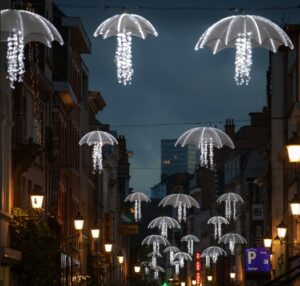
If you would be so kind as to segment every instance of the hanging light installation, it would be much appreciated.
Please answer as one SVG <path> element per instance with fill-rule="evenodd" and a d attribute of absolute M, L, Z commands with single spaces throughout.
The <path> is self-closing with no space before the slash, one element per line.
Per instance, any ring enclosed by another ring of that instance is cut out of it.
<path fill-rule="evenodd" d="M 141 266 L 143 267 L 145 275 L 149 275 L 150 271 L 150 267 L 152 266 L 150 262 L 148 261 L 143 261 L 142 263 L 141 261 Z"/>
<path fill-rule="evenodd" d="M 181 241 L 183 241 L 187 242 L 188 253 L 191 255 L 193 255 L 194 251 L 194 242 L 200 242 L 200 240 L 197 236 L 193 235 L 187 235 L 183 237 L 182 237 Z"/>
<path fill-rule="evenodd" d="M 227 256 L 226 251 L 220 247 L 215 246 L 211 246 L 203 250 L 201 257 L 204 257 L 206 262 L 206 267 L 209 268 L 210 266 L 210 259 L 212 259 L 212 262 L 215 263 L 217 262 L 218 257 L 222 255 Z"/>
<path fill-rule="evenodd" d="M 50 21 L 49 21 L 40 15 L 26 10 L 5 9 L 0 11 L 1 25 L 1 42 L 7 42 L 7 53 L 6 57 L 7 61 L 7 71 L 11 89 L 15 88 L 14 82 L 23 82 L 23 76 L 25 72 L 24 59 L 24 48 L 27 43 L 35 41 L 43 43 L 50 48 L 51 46 L 51 42 L 57 40 L 62 46 L 64 42 L 60 34 Z"/>
<path fill-rule="evenodd" d="M 153 252 L 156 253 L 160 254 L 160 245 L 167 246 L 169 245 L 169 241 L 165 238 L 159 235 L 150 235 L 145 238 L 144 239 L 141 244 L 144 245 L 151 245 L 152 243 L 153 248 Z"/>
<path fill-rule="evenodd" d="M 177 208 L 178 214 L 178 221 L 181 223 L 183 220 L 185 223 L 187 214 L 187 209 L 193 207 L 200 208 L 200 207 L 197 201 L 192 197 L 188 195 L 184 194 L 170 194 L 165 197 L 160 201 L 159 206 L 161 206 L 165 207 L 169 205 L 170 205 L 175 208 Z"/>
<path fill-rule="evenodd" d="M 180 225 L 179 224 L 174 218 L 166 216 L 163 216 L 156 218 L 151 221 L 147 227 L 151 229 L 157 227 L 161 230 L 161 236 L 167 238 L 168 234 L 168 229 L 177 228 L 177 229 L 181 229 Z"/>
<path fill-rule="evenodd" d="M 153 267 L 154 274 L 154 278 L 156 281 L 159 277 L 159 272 L 160 272 L 164 273 L 165 271 L 162 267 L 158 266 L 154 266 L 156 267 Z"/>
<path fill-rule="evenodd" d="M 213 170 L 214 168 L 214 150 L 213 152 L 214 147 L 219 149 L 226 145 L 227 146 L 233 149 L 235 148 L 234 144 L 231 139 L 226 133 L 219 129 L 211 127 L 200 127 L 196 128 L 193 128 L 187 131 L 180 136 L 174 145 L 183 147 L 188 144 L 195 145 L 200 151 L 200 163 L 201 167 L 204 167 Z"/>
<path fill-rule="evenodd" d="M 179 260 L 180 264 L 179 264 L 181 269 L 182 268 L 184 267 L 184 263 L 185 259 L 187 261 L 192 261 L 192 257 L 190 256 L 191 255 L 185 252 L 178 252 L 176 253 L 175 253 L 174 257 L 174 261 L 177 260 Z"/>
<path fill-rule="evenodd" d="M 207 224 L 213 224 L 214 226 L 214 237 L 215 239 L 219 239 L 222 235 L 222 224 L 229 224 L 229 221 L 225 218 L 221 216 L 213 216 L 215 217 L 211 217 L 207 222 Z"/>
<path fill-rule="evenodd" d="M 94 33 L 94 37 L 102 36 L 104 40 L 112 36 L 117 36 L 117 47 L 115 56 L 115 60 L 117 69 L 118 82 L 124 85 L 131 84 L 132 74 L 133 76 L 132 59 L 132 53 L 131 49 L 132 41 L 132 36 L 135 36 L 144 39 L 149 35 L 153 35 L 157 38 L 158 33 L 150 22 L 144 18 L 138 15 L 125 13 L 121 13 L 123 14 L 116 15 L 106 20 L 100 24 Z"/>
<path fill-rule="evenodd" d="M 134 217 L 136 222 L 142 221 L 141 220 L 142 216 L 141 211 L 141 202 L 147 202 L 145 203 L 151 202 L 151 200 L 146 194 L 139 192 L 133 192 L 127 196 L 124 201 L 127 202 L 127 201 L 132 202 L 134 202 Z"/>
<path fill-rule="evenodd" d="M 79 145 L 87 144 L 89 146 L 93 145 L 93 151 L 92 155 L 93 161 L 93 172 L 96 173 L 96 172 L 101 173 L 103 169 L 102 156 L 102 147 L 107 144 L 109 145 L 113 145 L 118 144 L 117 140 L 110 134 L 106 132 L 102 131 L 93 131 L 84 135 L 79 142 Z"/>
<path fill-rule="evenodd" d="M 178 260 L 174 261 L 173 260 L 173 265 L 175 270 L 175 274 L 178 275 L 180 274 L 180 261 Z"/>
<path fill-rule="evenodd" d="M 217 203 L 220 203 L 225 202 L 225 215 L 226 219 L 231 220 L 235 220 L 237 219 L 236 212 L 236 204 L 239 203 L 243 203 L 244 201 L 240 195 L 236 193 L 230 192 L 222 194 L 217 200 Z"/>
<path fill-rule="evenodd" d="M 229 244 L 229 248 L 232 255 L 234 255 L 235 245 L 238 244 L 246 244 L 247 242 L 245 238 L 239 234 L 233 233 L 227 233 L 229 234 L 225 234 L 220 238 L 218 243 L 220 243 Z"/>
<path fill-rule="evenodd" d="M 169 251 L 169 256 L 170 264 L 173 265 L 174 258 L 174 254 L 180 251 L 177 247 L 173 246 L 169 246 L 165 248 L 163 252 L 168 253 Z"/>
<path fill-rule="evenodd" d="M 235 80 L 238 85 L 248 84 L 250 79 L 250 75 L 252 63 L 252 48 L 257 47 L 262 47 L 276 53 L 279 47 L 283 45 L 292 49 L 294 48 L 289 36 L 277 25 L 273 22 L 263 17 L 252 15 L 240 15 L 236 15 L 224 18 L 220 20 L 207 29 L 198 41 L 195 47 L 196 51 L 207 46 L 212 49 L 213 55 L 226 48 L 236 48 L 235 61 Z"/>

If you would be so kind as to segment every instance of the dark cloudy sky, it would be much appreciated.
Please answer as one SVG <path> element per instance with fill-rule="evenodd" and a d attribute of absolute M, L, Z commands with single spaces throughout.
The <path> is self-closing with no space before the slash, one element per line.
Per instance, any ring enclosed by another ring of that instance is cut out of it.
<path fill-rule="evenodd" d="M 108 1 L 92 0 L 57 0 L 56 2 L 68 16 L 80 16 L 93 45 L 92 54 L 84 57 L 90 72 L 90 90 L 100 90 L 108 106 L 98 117 L 101 122 L 108 123 L 120 134 L 124 134 L 127 139 L 128 149 L 134 151 L 134 156 L 131 160 L 131 186 L 137 190 L 148 191 L 150 187 L 159 182 L 160 174 L 160 139 L 176 138 L 183 132 L 204 122 L 223 122 L 228 117 L 238 120 L 247 120 L 249 112 L 260 111 L 266 103 L 266 71 L 268 67 L 268 51 L 261 49 L 254 49 L 253 56 L 252 77 L 249 86 L 237 87 L 233 79 L 234 67 L 234 49 L 227 49 L 213 56 L 208 49 L 195 52 L 194 47 L 201 34 L 214 22 L 233 13 L 227 9 L 198 10 L 194 9 L 180 10 L 158 9 L 136 9 L 137 6 L 163 7 L 194 6 L 213 8 L 223 8 L 246 7 L 250 8 L 247 13 L 267 17 L 281 25 L 288 22 L 297 23 L 300 19 L 300 9 L 269 9 L 257 10 L 253 8 L 297 6 L 298 1 L 284 0 L 215 1 L 193 0 L 112 0 Z M 105 19 L 121 12 L 121 10 L 93 7 L 91 5 L 126 6 L 128 12 L 139 14 L 149 20 L 155 27 L 159 34 L 158 38 L 149 37 L 145 40 L 133 38 L 133 61 L 134 73 L 132 85 L 125 87 L 117 83 L 114 57 L 116 41 L 115 37 L 104 40 L 92 36 L 95 29 Z M 177 125 L 157 126 L 151 127 L 147 125 L 163 123 L 178 123 Z M 133 125 L 146 125 L 146 127 L 119 127 L 124 124 Z M 184 123 L 200 123 L 195 125 L 184 125 Z M 218 127 L 223 128 L 223 124 L 217 123 Z"/>

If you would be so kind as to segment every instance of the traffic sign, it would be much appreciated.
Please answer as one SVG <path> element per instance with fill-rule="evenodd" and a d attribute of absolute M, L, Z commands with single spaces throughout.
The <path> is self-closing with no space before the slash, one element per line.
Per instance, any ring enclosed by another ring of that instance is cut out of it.
<path fill-rule="evenodd" d="M 246 272 L 270 272 L 270 254 L 266 248 L 248 248 L 246 249 L 245 250 L 245 258 Z"/>

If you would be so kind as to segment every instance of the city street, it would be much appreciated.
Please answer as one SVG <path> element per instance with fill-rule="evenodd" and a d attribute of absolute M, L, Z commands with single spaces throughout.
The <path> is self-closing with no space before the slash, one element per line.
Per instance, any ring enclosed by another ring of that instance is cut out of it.
<path fill-rule="evenodd" d="M 300 11 L 297 0 L 85 0 L 0 0 L 0 282 L 0 286 L 293 286 L 300 286 Z"/>

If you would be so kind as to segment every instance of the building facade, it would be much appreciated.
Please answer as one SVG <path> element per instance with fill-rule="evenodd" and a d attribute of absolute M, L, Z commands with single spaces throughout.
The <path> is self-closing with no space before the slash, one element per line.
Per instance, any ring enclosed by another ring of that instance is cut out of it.
<path fill-rule="evenodd" d="M 30 196 L 35 192 L 44 196 L 43 215 L 46 221 L 53 218 L 58 224 L 56 231 L 60 251 L 58 259 L 54 261 L 61 272 L 59 285 L 73 286 L 78 285 L 126 285 L 129 270 L 129 234 L 126 230 L 128 209 L 124 209 L 122 202 L 125 195 L 129 193 L 129 166 L 126 138 L 110 130 L 108 126 L 100 124 L 96 119 L 98 112 L 102 111 L 106 104 L 100 92 L 89 90 L 89 71 L 81 55 L 91 53 L 91 43 L 79 18 L 67 16 L 49 0 L 7 2 L 1 1 L 1 9 L 12 7 L 26 9 L 44 16 L 56 26 L 65 41 L 63 47 L 54 42 L 52 50 L 38 43 L 30 43 L 25 48 L 25 61 L 26 71 L 23 83 L 18 83 L 12 92 L 6 78 L 5 65 L 6 45 L 1 45 L 0 53 L 1 57 L 0 85 L 1 91 L 1 155 L 0 237 L 0 285 L 7 286 L 21 285 L 17 273 L 10 270 L 12 265 L 17 265 L 21 260 L 22 252 L 10 247 L 9 232 L 9 224 L 13 219 L 13 210 L 20 209 L 31 212 Z M 85 133 L 98 129 L 112 133 L 119 142 L 119 146 L 103 148 L 104 173 L 95 175 L 92 170 L 92 147 L 79 146 L 78 142 Z M 74 220 L 78 212 L 84 217 L 84 226 L 82 231 L 75 231 Z M 94 240 L 91 235 L 91 228 L 100 228 L 100 239 Z M 105 253 L 103 244 L 108 242 L 113 244 L 113 251 L 109 254 Z M 125 257 L 124 262 L 121 266 L 116 258 L 120 252 Z"/>
<path fill-rule="evenodd" d="M 176 139 L 162 139 L 161 142 L 161 177 L 162 179 L 170 175 L 177 173 L 181 173 L 186 172 L 192 174 L 194 170 L 197 163 L 197 152 L 196 147 L 192 145 L 188 145 L 183 148 L 179 146 L 175 148 Z"/>

